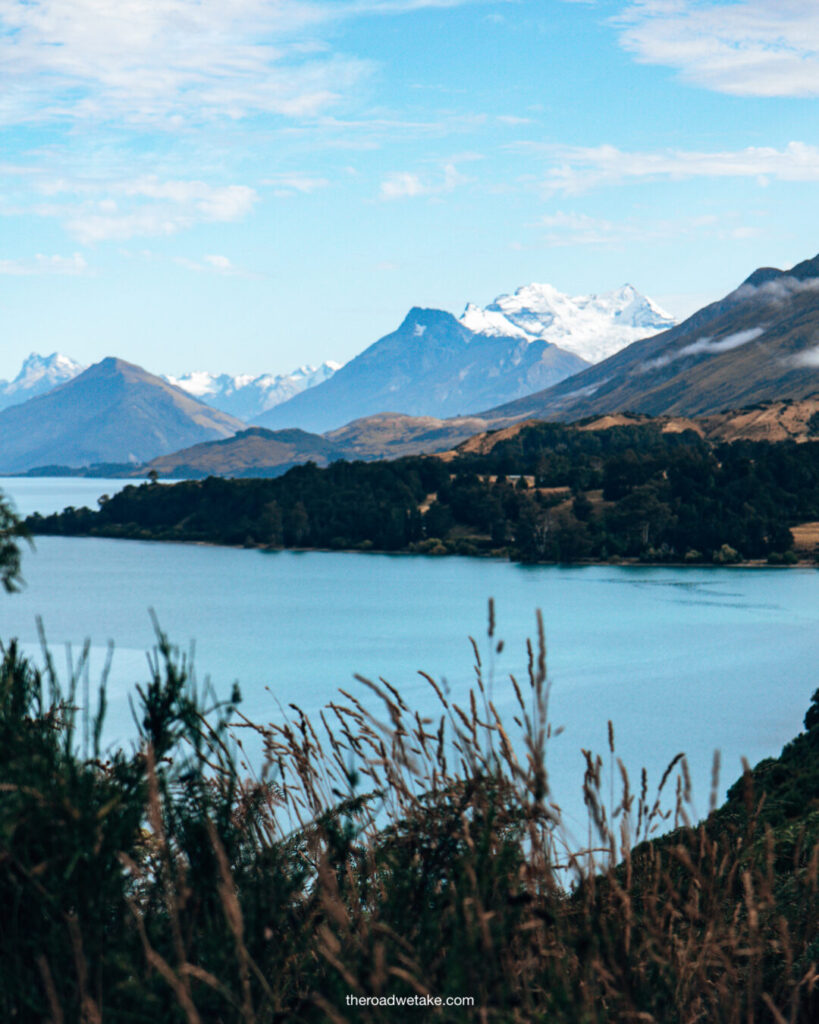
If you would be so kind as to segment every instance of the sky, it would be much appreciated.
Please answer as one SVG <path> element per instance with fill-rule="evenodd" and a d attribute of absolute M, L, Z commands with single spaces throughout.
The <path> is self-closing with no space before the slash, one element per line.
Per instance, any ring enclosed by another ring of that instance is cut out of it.
<path fill-rule="evenodd" d="M 86 365 L 113 354 L 157 372 L 280 373 L 328 359 L 343 362 L 398 326 L 412 305 L 442 308 L 459 315 L 468 301 L 484 305 L 526 283 L 547 282 L 572 295 L 605 291 L 629 282 L 680 318 L 729 291 L 758 266 L 790 266 L 819 252 L 819 5 L 787 0 L 0 0 L 0 377 L 12 378 L 28 353 L 61 351 Z"/>

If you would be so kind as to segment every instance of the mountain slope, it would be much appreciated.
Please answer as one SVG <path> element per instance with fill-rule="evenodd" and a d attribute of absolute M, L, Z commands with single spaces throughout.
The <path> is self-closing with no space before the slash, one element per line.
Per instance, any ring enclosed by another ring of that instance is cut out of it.
<path fill-rule="evenodd" d="M 77 466 L 100 462 L 144 462 L 156 456 L 200 441 L 229 436 L 244 427 L 240 421 L 207 406 L 137 366 L 109 357 L 47 393 L 0 412 L 0 472 L 12 473 L 43 465 L 58 464 Z"/>
<path fill-rule="evenodd" d="M 311 461 L 322 467 L 338 459 L 361 460 L 388 459 L 417 454 L 442 452 L 487 427 L 486 421 L 474 418 L 441 420 L 430 417 L 411 417 L 398 414 L 384 413 L 357 420 L 323 436 L 293 428 L 272 431 L 259 427 L 252 427 L 225 439 L 201 443 L 154 459 L 146 465 L 134 468 L 131 475 L 143 477 L 152 469 L 163 477 L 173 476 L 196 478 L 212 475 L 231 477 L 271 477 L 280 475 L 293 466 Z"/>
<path fill-rule="evenodd" d="M 413 308 L 396 331 L 382 338 L 336 372 L 329 380 L 300 394 L 255 419 L 257 423 L 272 429 L 293 426 L 320 433 L 360 418 L 388 410 L 416 416 L 448 417 L 523 395 L 571 375 L 586 365 L 579 357 L 541 340 L 530 342 L 527 338 L 491 337 L 475 334 L 447 312 Z"/>
<path fill-rule="evenodd" d="M 249 421 L 297 394 L 327 380 L 340 368 L 341 364 L 327 360 L 318 367 L 304 365 L 288 374 L 264 374 L 259 376 L 222 374 L 216 375 L 203 371 L 191 372 L 180 377 L 164 376 L 165 380 L 209 405 L 245 421 Z"/>
<path fill-rule="evenodd" d="M 551 285 L 534 283 L 520 288 L 512 295 L 502 295 L 484 309 L 469 304 L 459 321 L 472 331 L 492 336 L 505 336 L 547 341 L 592 363 L 596 363 L 644 337 L 672 327 L 675 322 L 671 316 L 627 283 L 619 289 L 601 294 L 571 297 L 560 292 Z"/>
<path fill-rule="evenodd" d="M 476 417 L 455 417 L 444 420 L 428 416 L 416 417 L 393 413 L 381 413 L 353 421 L 324 435 L 329 440 L 343 447 L 347 458 L 367 460 L 399 458 L 407 455 L 439 453 L 447 450 L 486 428 L 486 422 Z"/>
<path fill-rule="evenodd" d="M 12 382 L 0 381 L 0 410 L 26 401 L 50 390 L 54 387 L 71 379 L 83 371 L 84 367 L 67 356 L 55 352 L 45 358 L 37 353 L 31 353 L 23 363 L 20 371 Z"/>
<path fill-rule="evenodd" d="M 600 363 L 551 388 L 480 414 L 501 423 L 527 418 L 571 420 L 616 411 L 631 410 L 651 414 L 702 415 L 784 398 L 801 399 L 819 392 L 819 256 L 786 271 L 766 267 L 754 272 L 741 286 L 721 300 L 702 309 L 677 327 L 633 344 Z"/>

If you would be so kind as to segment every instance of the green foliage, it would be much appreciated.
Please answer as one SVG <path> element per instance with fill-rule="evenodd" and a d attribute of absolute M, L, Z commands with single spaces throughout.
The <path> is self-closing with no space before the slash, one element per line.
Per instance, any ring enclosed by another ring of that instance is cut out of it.
<path fill-rule="evenodd" d="M 819 445 L 790 443 L 742 442 L 712 446 L 694 433 L 664 434 L 651 423 L 591 431 L 551 423 L 527 427 L 484 454 L 464 453 L 448 463 L 433 457 L 412 457 L 389 462 L 337 462 L 323 470 L 308 462 L 276 479 L 206 479 L 165 486 L 128 486 L 94 511 L 70 508 L 55 516 L 29 517 L 31 532 L 200 541 L 273 547 L 350 549 L 388 551 L 417 550 L 419 544 L 434 537 L 446 551 L 489 554 L 505 547 L 522 562 L 627 559 L 683 563 L 691 550 L 705 563 L 727 564 L 740 559 L 766 559 L 776 553 L 788 565 L 793 542 L 790 526 L 819 519 Z M 526 485 L 526 476 L 534 477 L 536 487 Z"/>
<path fill-rule="evenodd" d="M 29 538 L 29 534 L 7 498 L 0 491 L 0 584 L 6 592 L 14 592 L 22 585 L 20 540 Z"/>
<path fill-rule="evenodd" d="M 422 1010 L 418 1019 L 603 1024 L 647 1019 L 677 1024 L 695 1020 L 813 1023 L 819 1009 L 814 983 L 819 917 L 819 690 L 801 734 L 775 759 L 767 759 L 732 787 L 726 804 L 696 828 L 687 823 L 685 767 L 676 759 L 652 795 L 645 779 L 634 794 L 624 771 L 618 805 L 606 807 L 604 762 L 587 751 L 583 789 L 589 814 L 589 849 L 569 843 L 550 797 L 546 767 L 548 685 L 541 623 L 537 643 L 529 646 L 528 678 L 510 680 L 518 706 L 508 722 L 497 717 L 477 646 L 475 690 L 460 708 L 429 678 L 440 701 L 440 715 L 421 719 L 389 684 L 360 681 L 384 705 L 384 723 L 351 694 L 342 694 L 321 714 L 321 731 L 296 707 L 278 724 L 255 726 L 265 746 L 266 768 L 258 780 L 241 775 L 228 728 L 238 694 L 226 705 L 196 690 L 187 666 L 160 632 L 148 682 L 136 691 L 137 748 L 101 753 L 102 690 L 92 717 L 87 691 L 77 703 L 83 664 L 63 692 L 52 670 L 39 671 L 10 643 L 0 662 L 0 1012 L 3 1020 L 257 1024 L 336 1022 L 386 1024 L 411 1014 L 394 1006 L 350 1006 L 348 996 L 396 1000 L 427 993 L 445 999 L 468 997 L 472 1005 Z M 663 811 L 661 797 L 676 786 L 676 804 Z M 498 651 L 491 610 L 488 644 Z"/>

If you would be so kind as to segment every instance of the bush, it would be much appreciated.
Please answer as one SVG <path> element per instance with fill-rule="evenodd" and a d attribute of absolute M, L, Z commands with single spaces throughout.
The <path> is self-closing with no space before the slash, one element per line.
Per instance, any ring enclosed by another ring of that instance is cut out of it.
<path fill-rule="evenodd" d="M 721 565 L 729 565 L 738 563 L 742 561 L 742 557 L 737 550 L 724 542 L 719 549 L 714 552 L 713 557 L 713 563 Z"/>

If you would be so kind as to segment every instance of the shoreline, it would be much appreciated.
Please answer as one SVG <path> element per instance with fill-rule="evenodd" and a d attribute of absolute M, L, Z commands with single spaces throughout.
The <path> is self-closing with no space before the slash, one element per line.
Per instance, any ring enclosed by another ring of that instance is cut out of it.
<path fill-rule="evenodd" d="M 528 567 L 551 566 L 570 569 L 600 567 L 694 569 L 819 569 L 819 562 L 809 558 L 798 558 L 795 562 L 771 563 L 763 559 L 749 559 L 731 563 L 716 563 L 712 561 L 650 561 L 637 558 L 618 558 L 611 560 L 580 560 L 568 562 L 545 561 L 533 562 L 514 559 L 509 552 L 503 554 L 495 552 L 422 551 L 377 549 L 373 547 L 277 547 L 260 544 L 233 544 L 207 540 L 163 537 L 129 537 L 104 534 L 31 533 L 31 540 L 35 541 L 37 536 L 78 539 L 96 539 L 131 542 L 177 544 L 243 550 L 253 550 L 268 554 L 290 552 L 295 554 L 324 553 L 401 556 L 438 559 L 452 557 L 509 562 Z"/>

